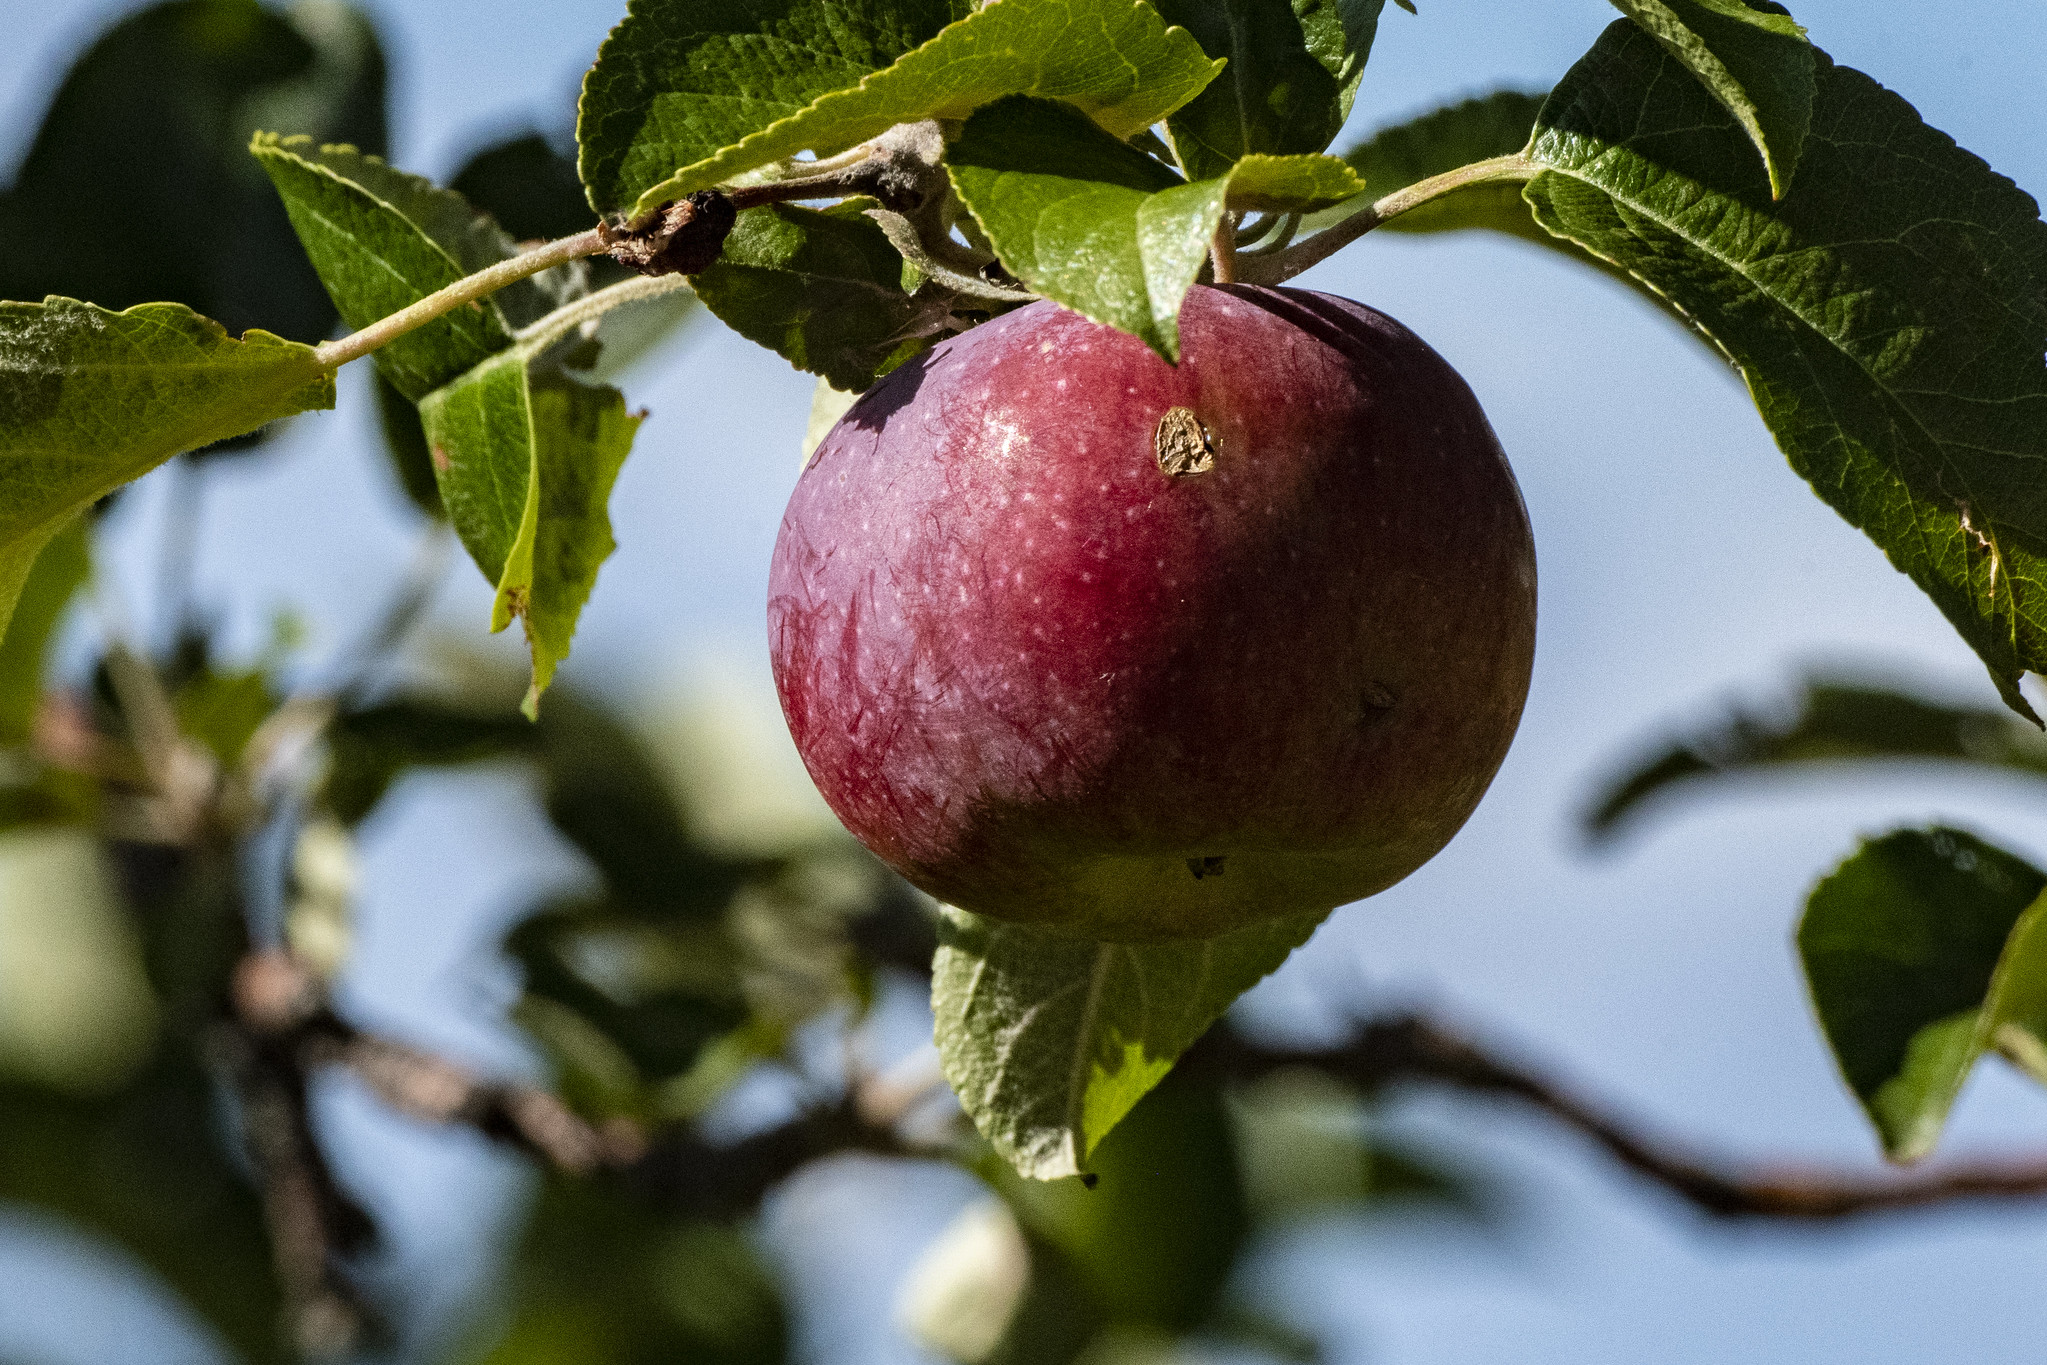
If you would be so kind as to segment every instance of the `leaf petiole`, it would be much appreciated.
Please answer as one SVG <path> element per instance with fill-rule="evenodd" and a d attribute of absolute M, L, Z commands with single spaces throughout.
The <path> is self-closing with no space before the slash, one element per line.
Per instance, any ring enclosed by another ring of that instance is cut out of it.
<path fill-rule="evenodd" d="M 1387 195 L 1305 241 L 1269 256 L 1240 257 L 1237 275 L 1241 283 L 1279 285 L 1312 267 L 1373 229 L 1432 200 L 1478 184 L 1531 180 L 1544 169 L 1522 153 L 1476 162 L 1417 182 Z"/>
<path fill-rule="evenodd" d="M 517 255 L 462 279 L 342 339 L 321 344 L 315 350 L 316 361 L 327 370 L 335 370 L 456 309 L 475 302 L 511 284 L 560 265 L 605 251 L 607 246 L 596 227 Z"/>

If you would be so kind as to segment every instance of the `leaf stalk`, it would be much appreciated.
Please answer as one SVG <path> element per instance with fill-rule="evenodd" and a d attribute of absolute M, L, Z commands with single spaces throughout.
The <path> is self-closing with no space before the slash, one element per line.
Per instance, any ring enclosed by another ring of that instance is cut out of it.
<path fill-rule="evenodd" d="M 335 370 L 456 309 L 475 302 L 511 284 L 544 271 L 606 250 L 606 245 L 596 227 L 520 254 L 466 277 L 342 339 L 321 344 L 316 350 L 317 361 L 328 370 Z"/>
<path fill-rule="evenodd" d="M 1531 180 L 1544 169 L 1521 153 L 1470 164 L 1396 190 L 1305 241 L 1270 256 L 1244 259 L 1239 263 L 1238 278 L 1245 283 L 1279 285 L 1312 267 L 1373 229 L 1436 198 L 1480 184 Z"/>

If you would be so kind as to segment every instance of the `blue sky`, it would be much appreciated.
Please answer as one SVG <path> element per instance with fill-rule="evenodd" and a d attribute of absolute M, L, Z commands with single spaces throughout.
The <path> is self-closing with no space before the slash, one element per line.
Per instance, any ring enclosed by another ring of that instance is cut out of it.
<path fill-rule="evenodd" d="M 1299 281 L 1367 301 L 1410 324 L 1459 367 L 1484 402 L 1521 479 L 1537 534 L 1542 609 L 1535 683 L 1516 747 L 1478 816 L 1444 855 L 1394 891 L 1341 912 L 1252 1006 L 1267 1022 L 1311 1028 L 1333 996 L 1369 1007 L 1419 999 L 1551 1061 L 1646 1121 L 1719 1153 L 1875 1164 L 1875 1148 L 1812 1028 L 1788 939 L 1805 890 L 1862 832 L 1945 818 L 2047 856 L 2037 789 L 1918 773 L 1773 783 L 1679 811 L 1596 860 L 1577 848 L 1570 821 L 1594 777 L 1645 734 L 1733 695 L 1765 696 L 1813 661 L 1879 662 L 1976 701 L 1993 699 L 1981 670 L 1928 602 L 1791 475 L 1726 367 L 1626 291 L 1523 244 L 1471 236 L 1423 242 L 1380 234 Z M 1488 1106 L 1430 1099 L 1398 1117 L 1514 1174 L 1531 1214 L 1506 1243 L 1328 1227 L 1271 1249 L 1256 1272 L 1307 1323 L 1329 1328 L 1339 1362 L 1811 1362 L 2035 1359 L 2047 1329 L 2047 1216 L 2019 1210 L 1943 1213 L 1839 1233 L 1730 1232 L 1705 1226 L 1540 1124 Z M 566 675 L 633 695 L 708 676 L 764 697 L 764 569 L 807 412 L 810 380 L 736 338 L 705 327 L 627 378 L 628 397 L 653 409 L 613 503 L 620 551 L 605 569 Z M 416 783 L 370 839 L 357 1002 L 370 1015 L 486 1060 L 507 1054 L 485 1022 L 504 981 L 462 965 L 478 923 L 530 878 L 563 874 L 536 827 L 502 818 L 517 786 L 492 779 Z M 301 423 L 274 456 L 220 477 L 210 499 L 201 577 L 246 643 L 284 603 L 308 607 L 321 641 L 343 639 L 402 566 L 413 532 L 382 479 L 358 376 L 336 416 Z M 1910 97 L 1927 118 L 2035 193 L 2047 192 L 2047 12 L 2025 0 L 1806 0 L 1795 9 L 1823 47 Z M 396 161 L 443 176 L 494 130 L 563 118 L 575 80 L 623 2 L 444 0 L 375 6 L 396 54 Z M 811 1175 L 774 1205 L 766 1229 L 817 1304 L 805 1337 L 818 1363 L 915 1359 L 887 1333 L 885 1280 L 965 1195 L 950 1177 L 847 1165 Z M 1354 122 L 1356 132 L 1467 92 L 1556 80 L 1613 15 L 1599 0 L 1423 0 L 1419 18 L 1388 9 Z M 332 1108 L 412 1264 L 444 1263 L 491 1221 L 512 1170 L 456 1138 L 390 1133 L 344 1094 Z M 96 1310 L 93 1342 L 21 1304 L 99 1304 L 51 1261 L 46 1231 L 0 1211 L 0 1283 L 46 1286 L 48 1294 L 0 1294 L 0 1352 L 40 1340 L 52 1360 L 154 1359 L 158 1317 Z M 0 110 L 11 156 L 70 49 L 119 5 L 0 0 Z M 2047 1099 L 1991 1065 L 1962 1097 L 1949 1150 L 1995 1150 L 2047 1135 Z M 116 523 L 115 569 L 140 584 L 154 530 L 148 496 Z M 442 627 L 480 632 L 490 594 L 462 565 L 436 608 Z"/>

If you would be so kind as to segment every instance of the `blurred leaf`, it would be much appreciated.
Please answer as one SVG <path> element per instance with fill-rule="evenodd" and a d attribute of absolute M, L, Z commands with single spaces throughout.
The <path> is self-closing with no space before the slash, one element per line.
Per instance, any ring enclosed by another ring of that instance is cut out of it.
<path fill-rule="evenodd" d="M 2047 877 L 2018 858 L 1959 830 L 1900 830 L 1867 843 L 1814 889 L 1798 931 L 1798 943 L 1816 1011 L 1843 1075 L 1871 1118 L 1892 1160 L 1913 1161 L 1932 1150 L 1968 1072 L 2005 1022 L 2038 1030 L 2030 1001 L 2047 969 L 2047 934 L 2013 932 L 2047 885 Z M 2007 1016 L 1994 984 L 2001 975 L 2011 980 L 2012 1013 Z M 2023 960 L 2000 967 L 2010 941 L 2020 947 Z"/>
<path fill-rule="evenodd" d="M 531 652 L 533 679 L 523 708 L 531 718 L 558 664 L 568 655 L 577 619 L 594 586 L 599 567 L 615 547 L 607 511 L 608 498 L 641 419 L 629 413 L 619 390 L 582 384 L 515 348 L 490 359 L 422 399 L 421 414 L 444 506 L 471 557 L 497 590 L 490 628 L 503 631 L 515 618 L 522 620 Z"/>
<path fill-rule="evenodd" d="M 1170 362 L 1178 357 L 1177 312 L 1201 269 L 1227 206 L 1292 209 L 1326 206 L 1351 197 L 1364 188 L 1352 171 L 1337 158 L 1250 156 L 1220 177 L 1185 184 L 1157 160 L 1116 139 L 1069 105 L 1015 96 L 975 112 L 946 152 L 951 181 L 1007 270 L 1034 291 L 1092 319 L 1138 336 Z"/>
<path fill-rule="evenodd" d="M 0 297 L 30 301 L 52 294 L 88 299 L 115 310 L 158 300 L 182 303 L 238 334 L 256 326 L 307 343 L 328 335 L 336 317 L 270 188 L 245 154 L 249 136 L 260 125 L 381 150 L 385 139 L 385 67 L 376 32 L 360 11 L 335 3 L 302 3 L 274 12 L 250 0 L 177 0 L 140 10 L 103 34 L 66 74 L 10 191 L 0 203 Z M 118 233 L 119 250 L 108 249 L 107 234 Z"/>
<path fill-rule="evenodd" d="M 1773 713 L 1732 708 L 1685 739 L 1645 753 L 1607 783 L 1583 818 L 1587 833 L 1595 839 L 1611 838 L 1649 804 L 1670 795 L 1702 792 L 1715 780 L 1796 767 L 1821 767 L 1859 760 L 1937 759 L 2047 777 L 2047 738 L 2003 710 L 1947 705 L 1875 684 L 1814 679 L 1796 696 L 1795 709 Z"/>
<path fill-rule="evenodd" d="M 0 644 L 0 746 L 22 746 L 29 741 L 43 697 L 48 652 L 58 624 L 78 589 L 85 584 L 91 573 L 90 537 L 84 520 L 74 520 L 37 558 Z"/>
<path fill-rule="evenodd" d="M 1409 1206 L 1424 1204 L 1468 1214 L 1482 1211 L 1487 1197 L 1472 1178 L 1425 1153 L 1372 1136 L 1367 1130 L 1364 1103 L 1356 1091 L 1319 1072 L 1290 1071 L 1271 1076 L 1231 1096 L 1248 1202 L 1260 1220 L 1282 1220 L 1321 1213 L 1366 1211 L 1378 1200 Z"/>
<path fill-rule="evenodd" d="M 491 216 L 512 238 L 521 241 L 549 241 L 591 228 L 595 219 L 581 187 L 573 159 L 558 152 L 543 134 L 528 132 L 491 144 L 472 155 L 451 179 L 449 189 L 478 210 Z"/>
<path fill-rule="evenodd" d="M 712 920 L 722 916 L 745 873 L 744 866 L 716 858 L 689 838 L 686 813 L 648 750 L 646 741 L 614 715 L 576 696 L 555 697 L 539 722 L 548 814 L 554 825 L 590 859 L 604 878 L 610 902 L 626 911 L 661 922 Z"/>
<path fill-rule="evenodd" d="M 127 1082 L 152 1050 L 157 1012 L 135 939 L 97 839 L 83 830 L 37 830 L 0 834 L 0 1019 L 0 1076 L 24 1079 L 62 1093 L 102 1094 Z"/>
<path fill-rule="evenodd" d="M 380 801 L 391 782 L 407 768 L 459 764 L 533 751 L 540 740 L 531 725 L 511 713 L 484 712 L 422 696 L 405 697 L 339 717 L 329 731 L 330 757 L 318 800 L 345 824 L 356 824 Z"/>
<path fill-rule="evenodd" d="M 1374 40 L 1385 0 L 1156 0 L 1166 22 L 1187 28 L 1207 56 L 1228 60 L 1224 73 L 1166 120 L 1175 153 L 1190 178 L 1223 176 L 1241 158 L 1250 154 L 1314 154 L 1327 149 L 1348 116 Z"/>
<path fill-rule="evenodd" d="M 474 270 L 512 254 L 512 245 L 452 196 L 345 147 L 316 147 L 309 139 L 259 135 L 251 148 L 275 183 L 300 239 L 349 328 L 359 330 L 459 280 Z M 515 292 L 508 289 L 469 308 L 458 309 L 390 342 L 375 354 L 379 370 L 414 403 L 510 346 L 513 323 L 503 308 Z"/>
<path fill-rule="evenodd" d="M 803 464 L 807 465 L 816 448 L 857 400 L 859 392 L 838 389 L 832 386 L 829 380 L 820 378 L 814 388 L 810 412 L 802 447 Z"/>
<path fill-rule="evenodd" d="M 391 468 L 404 495 L 419 511 L 436 520 L 445 520 L 446 516 L 422 423 L 417 409 L 378 369 L 374 382 L 380 423 Z"/>
<path fill-rule="evenodd" d="M 471 1358 L 488 1365 L 777 1365 L 789 1352 L 789 1318 L 775 1279 L 742 1233 L 715 1225 L 674 1221 L 660 1215 L 644 1192 L 605 1182 L 550 1178 L 525 1231 L 509 1280 L 510 1323 L 500 1338 Z"/>
<path fill-rule="evenodd" d="M 175 455 L 300 412 L 334 406 L 334 383 L 311 347 L 254 330 L 235 341 L 216 323 L 174 303 L 143 304 L 120 313 L 54 297 L 42 304 L 0 303 L 0 631 L 5 629 L 38 552 L 95 500 Z"/>
<path fill-rule="evenodd" d="M 872 201 L 851 201 L 823 213 L 780 204 L 741 213 L 720 260 L 691 280 L 696 293 L 708 310 L 744 337 L 775 351 L 798 368 L 819 375 L 838 388 L 859 391 L 928 344 L 923 334 L 935 330 L 944 313 L 935 314 L 902 291 L 903 260 L 880 227 L 862 212 Z"/>
<path fill-rule="evenodd" d="M 219 672 L 208 669 L 179 687 L 173 699 L 181 733 L 202 742 L 223 764 L 234 764 L 255 732 L 281 701 L 263 668 Z"/>
<path fill-rule="evenodd" d="M 606 45 L 586 85 L 580 125 L 583 177 L 596 207 L 637 218 L 667 201 L 808 149 L 824 155 L 853 146 L 900 123 L 965 117 L 984 104 L 1011 94 L 1042 95 L 1068 103 L 1119 138 L 1145 130 L 1196 95 L 1223 66 L 1208 59 L 1185 29 L 1171 29 L 1152 6 L 1139 0 L 990 0 L 970 13 L 948 3 L 952 24 L 939 31 L 906 25 L 898 32 L 923 44 L 897 46 L 882 70 L 889 48 L 874 43 L 858 58 L 828 78 L 815 55 L 792 64 L 806 106 L 732 140 L 735 123 L 712 124 L 698 99 L 665 100 L 666 92 L 686 89 L 697 72 L 695 53 L 678 63 L 690 40 L 667 41 L 654 29 L 622 25 Z M 763 59 L 783 45 L 754 42 L 728 49 L 731 68 L 714 89 L 735 84 L 748 95 L 777 89 L 780 71 Z M 812 0 L 773 27 L 820 22 L 840 6 Z M 701 120 L 710 137 L 671 138 L 672 123 Z M 752 122 L 768 111 L 745 100 L 736 103 Z M 630 83 L 609 75 L 607 67 L 635 70 Z M 942 7 L 919 7 L 926 24 Z M 670 6 L 686 14 L 696 5 Z"/>
<path fill-rule="evenodd" d="M 1781 5 L 1760 0 L 1613 0 L 1614 4 L 1688 69 L 1737 121 L 1764 159 L 1774 194 L 1780 199 L 1792 180 L 1813 116 L 1816 71 L 1813 53 L 1804 31 Z"/>
<path fill-rule="evenodd" d="M 278 1329 L 282 1306 L 273 1275 L 270 1246 L 259 1202 L 224 1149 L 217 1096 L 199 1069 L 166 1055 L 133 1084 L 110 1098 L 67 1098 L 39 1088 L 0 1081 L 0 1199 L 19 1201 L 48 1211 L 111 1239 L 154 1271 L 246 1362 L 288 1361 Z"/>
<path fill-rule="evenodd" d="M 1005 1179 L 1001 1184 L 1024 1226 L 1056 1247 L 1068 1258 L 1107 1322 L 1185 1332 L 1213 1315 L 1250 1227 L 1229 1114 L 1211 1077 L 1171 1076 L 1143 1097 L 1094 1152 L 1092 1183 L 1075 1178 L 1046 1182 Z"/>
<path fill-rule="evenodd" d="M 1206 941 L 1151 944 L 1095 943 L 986 920 L 947 906 L 942 913 L 931 995 L 944 1071 L 967 1114 L 1000 1154 L 1028 1179 L 1049 1180 L 1086 1172 L 1097 1145 L 1238 996 L 1276 968 L 1312 934 L 1322 915 L 1274 920 Z"/>
<path fill-rule="evenodd" d="M 1986 663 L 2010 707 L 2036 720 L 2016 685 L 2023 671 L 2047 668 L 2047 494 L 2036 473 L 2047 447 L 2047 229 L 2032 198 L 1923 122 L 1906 102 L 1816 51 L 1819 93 L 1796 184 L 1777 201 L 1743 130 L 1665 50 L 1632 23 L 1616 22 L 1546 102 L 1530 156 L 1547 169 L 1525 188 L 1542 225 L 1625 267 L 1670 299 L 1736 359 L 1778 444 L 1823 499 L 1865 532 L 1926 591 Z"/>

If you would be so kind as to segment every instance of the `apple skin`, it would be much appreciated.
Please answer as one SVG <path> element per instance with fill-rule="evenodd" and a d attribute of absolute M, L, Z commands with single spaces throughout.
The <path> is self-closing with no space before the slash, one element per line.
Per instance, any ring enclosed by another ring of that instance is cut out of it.
<path fill-rule="evenodd" d="M 768 618 L 774 676 L 794 741 L 825 799 L 854 836 L 923 891 L 979 915 L 1104 941 L 1201 939 L 1277 917 L 1325 911 L 1390 887 L 1437 853 L 1471 814 L 1507 752 L 1525 700 L 1532 664 L 1536 604 L 1533 541 L 1518 487 L 1476 398 L 1451 367 L 1400 323 L 1352 301 L 1303 290 L 1195 287 L 1181 311 L 1182 363 L 1170 366 L 1135 338 L 1041 301 L 944 342 L 870 388 L 819 446 L 790 499 L 772 561 Z M 1195 413 L 1212 442 L 1213 468 L 1175 478 L 1163 471 L 1154 435 L 1174 407 Z"/>

